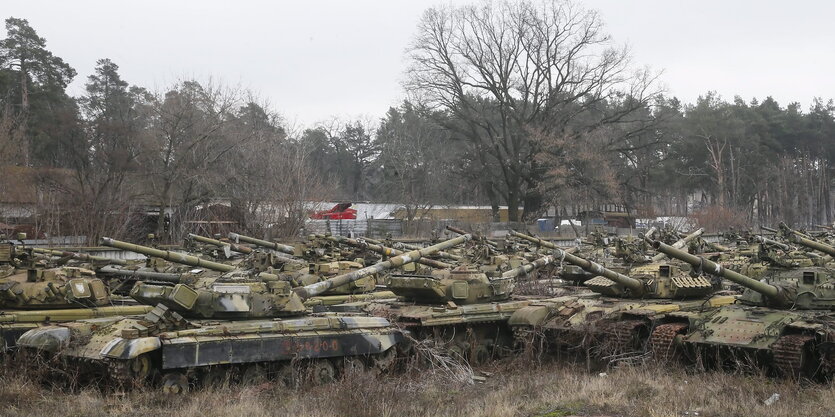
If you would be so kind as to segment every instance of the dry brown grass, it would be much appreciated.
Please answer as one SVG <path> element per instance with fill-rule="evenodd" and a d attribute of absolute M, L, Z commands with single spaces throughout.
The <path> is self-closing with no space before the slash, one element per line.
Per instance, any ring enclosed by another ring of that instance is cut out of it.
<path fill-rule="evenodd" d="M 835 392 L 831 385 L 800 385 L 796 383 L 753 376 L 718 373 L 689 374 L 681 371 L 655 368 L 623 368 L 609 371 L 607 375 L 588 373 L 577 367 L 555 364 L 536 365 L 517 360 L 494 364 L 484 370 L 494 373 L 482 384 L 469 384 L 452 381 L 449 376 L 416 374 L 378 377 L 366 373 L 353 375 L 333 384 L 291 391 L 271 384 L 254 387 L 235 386 L 216 390 L 199 390 L 184 396 L 166 396 L 151 390 L 136 390 L 126 394 L 106 394 L 94 389 L 71 393 L 45 388 L 20 375 L 0 376 L 0 414 L 7 416 L 133 416 L 170 415 L 181 417 L 200 416 L 358 416 L 542 416 L 555 417 L 571 415 L 610 416 L 831 416 L 835 411 Z M 776 392 L 781 399 L 769 407 L 763 402 Z"/>

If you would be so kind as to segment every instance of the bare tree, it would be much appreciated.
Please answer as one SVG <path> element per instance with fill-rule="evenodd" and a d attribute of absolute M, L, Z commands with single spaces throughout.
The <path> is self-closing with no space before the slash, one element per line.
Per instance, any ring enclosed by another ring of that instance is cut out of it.
<path fill-rule="evenodd" d="M 519 221 L 518 207 L 522 204 L 526 210 L 536 211 L 540 198 L 536 190 L 542 171 L 535 158 L 542 150 L 541 145 L 530 140 L 533 129 L 543 136 L 580 136 L 603 125 L 617 123 L 647 102 L 654 94 L 654 77 L 643 71 L 631 71 L 628 49 L 613 47 L 610 37 L 604 33 L 602 21 L 596 12 L 584 10 L 570 1 L 546 0 L 542 2 L 485 2 L 480 5 L 455 8 L 433 8 L 426 11 L 418 27 L 418 33 L 409 52 L 411 65 L 407 73 L 406 87 L 425 103 L 446 109 L 460 122 L 447 125 L 471 142 L 475 152 L 481 156 L 486 180 L 494 190 L 493 206 L 498 209 L 498 195 L 508 205 L 510 221 Z M 600 112 L 595 110 L 618 97 L 628 97 L 616 111 Z"/>
<path fill-rule="evenodd" d="M 173 208 L 173 215 L 169 220 L 169 238 L 178 239 L 185 229 L 180 220 L 186 217 L 181 215 L 199 203 L 209 202 L 218 183 L 224 180 L 225 171 L 220 169 L 222 160 L 234 149 L 250 138 L 237 135 L 238 131 L 233 129 L 234 111 L 242 104 L 240 91 L 210 82 L 203 84 L 193 81 L 183 81 L 162 95 L 157 95 L 152 107 L 151 134 L 140 157 L 148 190 L 159 208 L 158 233 L 165 236 L 167 208 Z"/>

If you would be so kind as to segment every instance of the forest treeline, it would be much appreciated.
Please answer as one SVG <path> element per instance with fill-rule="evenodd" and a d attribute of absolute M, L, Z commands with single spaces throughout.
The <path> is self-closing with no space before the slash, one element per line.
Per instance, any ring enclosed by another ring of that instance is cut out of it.
<path fill-rule="evenodd" d="M 659 88 L 659 74 L 633 64 L 628 49 L 616 44 L 605 34 L 599 14 L 562 0 L 481 3 L 471 6 L 428 8 L 409 47 L 403 85 L 410 98 L 380 118 L 334 119 L 303 128 L 292 127 L 255 92 L 233 88 L 218 81 L 184 79 L 156 92 L 121 79 L 118 64 L 105 57 L 86 78 L 83 93 L 71 98 L 66 88 L 78 74 L 70 64 L 54 54 L 25 19 L 6 19 L 7 36 L 0 41 L 0 166 L 38 168 L 54 174 L 39 192 L 38 221 L 48 222 L 53 233 L 94 236 L 129 234 L 135 212 L 157 207 L 170 209 L 171 217 L 160 216 L 158 227 L 180 237 L 199 208 L 216 200 L 231 201 L 234 219 L 250 230 L 274 226 L 292 234 L 305 218 L 304 201 L 346 200 L 402 203 L 416 219 L 427 206 L 447 204 L 479 204 L 509 207 L 510 221 L 535 219 L 553 206 L 562 214 L 569 207 L 620 204 L 639 216 L 674 215 L 716 216 L 728 224 L 770 224 L 778 220 L 801 225 L 832 223 L 831 180 L 835 150 L 835 104 L 817 97 L 808 105 L 780 103 L 768 96 L 748 101 L 707 92 L 693 103 L 684 103 Z"/>

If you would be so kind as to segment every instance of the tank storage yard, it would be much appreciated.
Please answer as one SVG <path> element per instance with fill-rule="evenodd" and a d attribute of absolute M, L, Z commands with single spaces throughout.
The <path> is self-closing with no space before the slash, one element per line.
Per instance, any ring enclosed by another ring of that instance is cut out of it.
<path fill-rule="evenodd" d="M 835 3 L 813 0 L 797 2 L 617 2 L 602 0 L 455 0 L 286 2 L 198 0 L 103 4 L 98 0 L 10 0 L 4 3 L 0 36 L 0 417 L 43 416 L 557 417 L 834 417 L 835 413 L 835 80 L 826 69 L 835 66 Z"/>

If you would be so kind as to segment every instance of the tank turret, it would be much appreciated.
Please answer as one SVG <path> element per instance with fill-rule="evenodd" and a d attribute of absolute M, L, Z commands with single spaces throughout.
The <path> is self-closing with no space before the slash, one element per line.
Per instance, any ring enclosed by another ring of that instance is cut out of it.
<path fill-rule="evenodd" d="M 605 295 L 621 297 L 650 298 L 667 298 L 676 299 L 703 296 L 710 294 L 717 288 L 710 280 L 699 277 L 694 278 L 680 273 L 674 265 L 649 264 L 644 267 L 634 268 L 630 277 L 607 268 L 599 264 L 565 252 L 556 248 L 554 255 L 597 276 L 596 278 L 586 281 L 585 285 L 594 291 Z"/>
<path fill-rule="evenodd" d="M 758 280 L 728 269 L 721 265 L 701 257 L 690 254 L 659 242 L 653 242 L 653 246 L 658 250 L 693 266 L 693 273 L 703 272 L 722 277 L 746 288 L 740 300 L 745 303 L 755 305 L 764 305 L 782 308 L 815 309 L 835 309 L 835 289 L 831 275 L 827 269 L 815 267 L 790 269 L 783 271 L 771 271 L 766 273 L 763 280 Z"/>
<path fill-rule="evenodd" d="M 0 279 L 0 308 L 27 309 L 66 308 L 102 306 L 110 303 L 110 298 L 105 284 L 95 276 L 95 272 L 88 269 L 76 267 L 62 267 L 45 269 L 32 269 Z"/>

